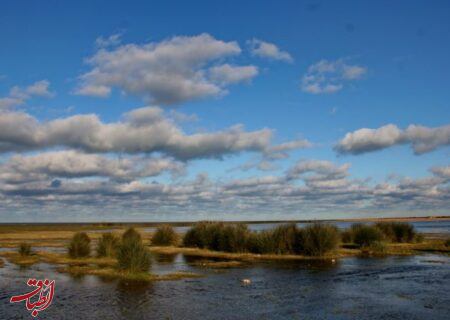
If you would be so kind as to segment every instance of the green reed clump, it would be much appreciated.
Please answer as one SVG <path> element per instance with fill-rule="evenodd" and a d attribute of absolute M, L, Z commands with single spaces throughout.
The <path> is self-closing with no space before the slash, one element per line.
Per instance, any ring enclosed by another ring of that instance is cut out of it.
<path fill-rule="evenodd" d="M 252 253 L 263 254 L 274 253 L 275 249 L 272 236 L 273 234 L 271 230 L 266 230 L 259 232 L 251 232 L 248 239 L 247 244 L 247 250 Z"/>
<path fill-rule="evenodd" d="M 90 244 L 91 241 L 88 235 L 84 232 L 77 232 L 72 238 L 69 244 L 68 249 L 68 253 L 71 258 L 78 258 L 85 257 L 89 256 L 91 251 Z"/>
<path fill-rule="evenodd" d="M 217 233 L 218 241 L 218 250 L 228 252 L 246 252 L 247 250 L 248 243 L 250 232 L 246 224 L 221 224 L 220 229 Z"/>
<path fill-rule="evenodd" d="M 303 240 L 300 235 L 300 231 L 293 222 L 292 224 L 279 225 L 271 231 L 272 244 L 274 253 L 279 254 L 290 254 L 301 253 L 302 249 Z"/>
<path fill-rule="evenodd" d="M 380 222 L 376 224 L 377 228 L 381 230 L 387 240 L 394 242 L 413 242 L 416 236 L 416 233 L 413 225 L 409 223 L 403 222 Z"/>
<path fill-rule="evenodd" d="M 193 247 L 206 248 L 212 250 L 230 252 L 243 252 L 247 251 L 247 245 L 250 233 L 246 224 L 235 224 L 219 222 L 211 222 L 203 221 L 196 224 L 187 231 L 183 239 L 183 245 L 187 247 Z"/>
<path fill-rule="evenodd" d="M 146 272 L 151 265 L 151 257 L 149 252 L 145 246 L 142 241 L 141 235 L 133 228 L 129 228 L 122 236 L 121 242 L 117 252 L 118 268 L 125 271 L 133 273 L 140 272 Z"/>
<path fill-rule="evenodd" d="M 102 234 L 102 236 L 99 240 L 97 246 L 97 256 L 100 257 L 116 257 L 118 249 L 120 245 L 120 241 L 119 237 L 118 237 L 112 233 L 109 232 L 107 233 Z"/>
<path fill-rule="evenodd" d="M 304 229 L 297 228 L 295 224 L 280 225 L 273 229 L 259 232 L 251 232 L 245 224 L 235 224 L 219 222 L 199 222 L 189 229 L 186 233 L 183 239 L 183 245 L 187 247 L 196 247 L 228 252 L 248 252 L 260 254 L 301 254 L 317 256 L 323 255 L 336 248 L 339 242 L 339 233 L 336 227 L 328 224 L 317 224 L 311 225 Z"/>
<path fill-rule="evenodd" d="M 220 234 L 222 230 L 224 224 L 220 222 L 201 221 L 197 223 L 188 230 L 185 235 L 183 239 L 183 245 L 187 247 L 191 247 L 206 248 L 213 250 L 219 250 L 219 242 Z"/>
<path fill-rule="evenodd" d="M 175 231 L 172 226 L 168 225 L 160 225 L 156 230 L 152 237 L 151 241 L 152 245 L 163 246 L 165 246 L 176 245 L 178 241 L 178 237 Z"/>
<path fill-rule="evenodd" d="M 368 247 L 372 245 L 377 242 L 381 242 L 383 239 L 383 235 L 381 231 L 377 227 L 372 225 L 358 224 L 354 224 L 351 228 L 351 232 L 353 235 L 353 242 L 360 247 Z"/>
<path fill-rule="evenodd" d="M 312 256 L 322 256 L 331 251 L 337 248 L 340 241 L 340 235 L 338 229 L 333 225 L 327 224 L 315 223 L 304 228 L 301 234 L 301 238 L 299 242 L 302 244 L 301 253 Z"/>
<path fill-rule="evenodd" d="M 19 246 L 18 251 L 21 256 L 30 256 L 32 253 L 32 249 L 30 244 L 28 243 L 23 242 L 19 244 Z"/>

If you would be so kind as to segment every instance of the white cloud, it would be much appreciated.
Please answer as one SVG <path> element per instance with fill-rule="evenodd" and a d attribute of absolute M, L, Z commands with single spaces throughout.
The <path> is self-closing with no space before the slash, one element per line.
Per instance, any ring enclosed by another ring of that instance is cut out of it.
<path fill-rule="evenodd" d="M 266 159 L 266 160 L 270 160 L 287 158 L 288 154 L 287 153 L 293 150 L 300 149 L 308 148 L 312 146 L 312 145 L 308 140 L 304 139 L 296 139 L 298 140 L 293 140 L 269 147 L 265 150 L 265 154 L 264 155 Z"/>
<path fill-rule="evenodd" d="M 415 154 L 420 154 L 432 151 L 436 149 L 450 144 L 450 125 L 433 128 L 417 125 L 410 125 L 404 130 L 399 129 L 398 127 L 392 124 L 388 124 L 377 129 L 373 129 L 363 128 L 346 134 L 338 143 L 335 147 L 336 151 L 342 154 L 359 154 L 384 149 L 392 146 L 404 144 L 411 144 Z"/>
<path fill-rule="evenodd" d="M 346 82 L 353 81 L 360 79 L 367 73 L 367 68 L 362 66 L 348 64 L 344 59 L 340 59 L 333 61 L 329 61 L 324 59 L 308 67 L 307 73 L 302 78 L 301 87 L 302 91 L 313 94 L 328 94 L 337 92 L 343 89 Z"/>
<path fill-rule="evenodd" d="M 248 151 L 264 152 L 270 145 L 272 130 L 266 129 L 248 132 L 240 125 L 236 125 L 222 131 L 207 133 L 198 133 L 187 135 L 157 107 L 145 107 L 126 113 L 122 121 L 111 123 L 103 123 L 95 114 L 77 115 L 53 120 L 46 123 L 41 123 L 31 116 L 25 113 L 13 112 L 4 112 L 0 118 L 0 151 L 29 150 L 56 147 L 73 148 L 90 152 L 149 153 L 161 153 L 183 160 L 198 158 L 221 158 L 225 155 Z"/>
<path fill-rule="evenodd" d="M 202 34 L 195 36 L 179 36 L 158 42 L 153 42 L 145 44 L 128 44 L 110 49 L 103 48 L 87 60 L 92 67 L 90 71 L 80 76 L 80 86 L 75 90 L 76 94 L 100 97 L 108 96 L 114 87 L 128 94 L 135 95 L 153 103 L 165 105 L 176 104 L 207 97 L 221 96 L 227 93 L 226 85 L 248 79 L 256 75 L 257 69 L 253 66 L 230 66 L 226 64 L 215 68 L 211 64 L 221 62 L 228 57 L 239 55 L 241 50 L 238 44 L 233 41 L 227 42 L 216 39 L 208 34 Z M 211 71 L 213 76 L 209 77 Z"/>
<path fill-rule="evenodd" d="M 111 92 L 111 88 L 107 86 L 101 85 L 85 85 L 76 90 L 76 94 L 94 97 L 104 98 L 109 96 Z"/>
<path fill-rule="evenodd" d="M 348 175 L 348 171 L 350 164 L 348 163 L 338 166 L 333 163 L 329 161 L 321 160 L 303 160 L 298 162 L 288 170 L 287 175 L 287 179 L 297 179 L 301 177 L 305 179 L 305 175 L 313 173 L 313 176 L 308 176 L 307 180 L 340 180 L 344 178 Z"/>
<path fill-rule="evenodd" d="M 258 68 L 252 65 L 248 66 L 234 66 L 227 64 L 216 66 L 209 68 L 210 79 L 213 81 L 222 85 L 235 84 L 244 81 L 249 81 L 253 78 L 258 75 Z"/>
<path fill-rule="evenodd" d="M 431 170 L 435 175 L 445 179 L 448 180 L 450 180 L 450 165 L 446 166 L 436 166 L 431 168 Z"/>
<path fill-rule="evenodd" d="M 283 212 L 283 218 L 303 211 L 308 217 L 313 218 L 319 213 L 360 213 L 399 212 L 436 213 L 449 206 L 448 178 L 442 177 L 442 170 L 433 168 L 433 176 L 417 179 L 405 177 L 372 185 L 365 181 L 350 178 L 348 170 L 349 164 L 338 165 L 325 160 L 302 160 L 281 175 L 255 176 L 239 179 L 212 181 L 204 172 L 193 179 L 185 177 L 170 184 L 140 179 L 140 166 L 134 167 L 132 159 L 120 162 L 116 159 L 63 151 L 54 155 L 46 154 L 19 158 L 15 161 L 9 161 L 0 166 L 0 198 L 2 202 L 0 215 L 4 220 L 14 212 L 14 217 L 29 217 L 30 210 L 41 218 L 54 217 L 65 220 L 97 219 L 102 212 L 108 212 L 109 219 L 129 220 L 131 217 L 149 219 L 152 212 L 157 213 L 159 218 L 163 215 L 169 218 L 200 219 L 208 217 L 230 218 L 235 211 L 240 217 L 253 218 L 255 213 L 260 218 L 264 216 L 273 217 L 274 212 Z M 137 173 L 136 178 L 123 180 L 122 176 Z M 39 162 L 33 161 L 32 157 L 41 157 Z M 72 156 L 74 161 L 73 166 L 69 165 Z M 105 183 L 104 177 L 111 179 Z"/>
<path fill-rule="evenodd" d="M 0 109 L 7 109 L 22 105 L 26 103 L 26 101 L 34 97 L 44 97 L 49 98 L 54 96 L 54 93 L 49 90 L 50 82 L 46 80 L 40 80 L 24 88 L 17 86 L 11 88 L 8 96 L 0 99 Z"/>
<path fill-rule="evenodd" d="M 72 150 L 64 150 L 62 151 L 54 151 L 25 156 L 21 155 L 14 155 L 5 163 L 0 166 L 0 180 L 6 182 L 14 184 L 21 183 L 28 183 L 33 181 L 48 180 L 55 178 L 106 177 L 119 180 L 130 180 L 147 177 L 156 176 L 165 171 L 169 171 L 175 174 L 183 173 L 184 168 L 184 164 L 165 158 L 149 158 L 135 157 L 131 158 L 115 157 L 110 157 L 94 154 L 87 154 Z"/>
<path fill-rule="evenodd" d="M 250 47 L 250 51 L 252 55 L 275 60 L 279 60 L 291 63 L 294 61 L 292 57 L 288 52 L 280 50 L 275 44 L 267 42 L 257 39 L 253 39 L 248 41 Z"/>
<path fill-rule="evenodd" d="M 104 48 L 108 47 L 115 46 L 119 45 L 121 43 L 121 39 L 122 35 L 121 33 L 115 33 L 117 34 L 113 34 L 106 38 L 101 36 L 99 37 L 95 40 L 95 44 L 97 48 Z"/>

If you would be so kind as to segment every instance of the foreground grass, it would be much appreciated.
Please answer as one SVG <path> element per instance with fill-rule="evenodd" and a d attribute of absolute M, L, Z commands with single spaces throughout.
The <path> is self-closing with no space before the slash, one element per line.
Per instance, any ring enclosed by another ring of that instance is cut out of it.
<path fill-rule="evenodd" d="M 135 281 L 162 281 L 179 280 L 189 278 L 197 278 L 203 276 L 198 274 L 187 272 L 177 272 L 168 274 L 158 275 L 153 274 L 146 272 L 128 272 L 109 267 L 107 268 L 101 268 L 90 266 L 65 266 L 57 269 L 59 272 L 72 274 L 73 275 L 94 275 L 102 277 L 115 279 Z"/>

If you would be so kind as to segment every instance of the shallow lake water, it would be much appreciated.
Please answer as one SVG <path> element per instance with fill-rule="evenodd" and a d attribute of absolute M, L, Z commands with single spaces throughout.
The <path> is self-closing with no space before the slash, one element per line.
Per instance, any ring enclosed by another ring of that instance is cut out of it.
<path fill-rule="evenodd" d="M 132 284 L 121 281 L 101 279 L 95 276 L 74 277 L 56 272 L 55 267 L 47 264 L 37 264 L 27 270 L 8 263 L 0 270 L 0 319 L 31 319 L 23 303 L 9 304 L 10 295 L 21 294 L 29 291 L 25 281 L 30 277 L 56 279 L 55 297 L 50 308 L 39 314 L 39 319 L 403 319 L 448 319 L 450 312 L 450 257 L 441 255 L 425 255 L 402 257 L 372 258 L 350 258 L 342 259 L 333 264 L 329 262 L 273 262 L 249 264 L 243 267 L 221 270 L 206 269 L 195 266 L 198 259 L 177 254 L 169 256 L 154 255 L 152 271 L 159 274 L 177 271 L 189 271 L 205 274 L 203 278 L 155 282 L 148 284 Z M 240 281 L 245 278 L 251 279 L 251 285 L 243 286 Z"/>

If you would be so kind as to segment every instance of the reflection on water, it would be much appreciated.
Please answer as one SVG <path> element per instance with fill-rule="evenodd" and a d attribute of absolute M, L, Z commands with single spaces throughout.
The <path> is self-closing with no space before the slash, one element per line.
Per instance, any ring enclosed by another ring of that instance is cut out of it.
<path fill-rule="evenodd" d="M 8 303 L 10 295 L 27 292 L 26 279 L 30 277 L 56 279 L 56 295 L 52 306 L 40 315 L 41 319 L 235 319 L 378 319 L 382 318 L 421 319 L 447 319 L 450 312 L 450 298 L 448 294 L 450 283 L 450 257 L 436 255 L 378 258 L 346 258 L 333 263 L 326 261 L 309 261 L 269 262 L 252 264 L 244 268 L 231 268 L 220 272 L 196 267 L 196 258 L 177 255 L 154 255 L 152 268 L 155 273 L 188 271 L 206 274 L 204 278 L 148 283 L 134 283 L 101 278 L 93 276 L 75 277 L 55 272 L 55 266 L 40 263 L 25 270 L 8 263 L 0 271 L 0 319 L 30 319 L 24 305 Z M 240 285 L 243 278 L 251 279 L 251 284 L 247 286 Z"/>

